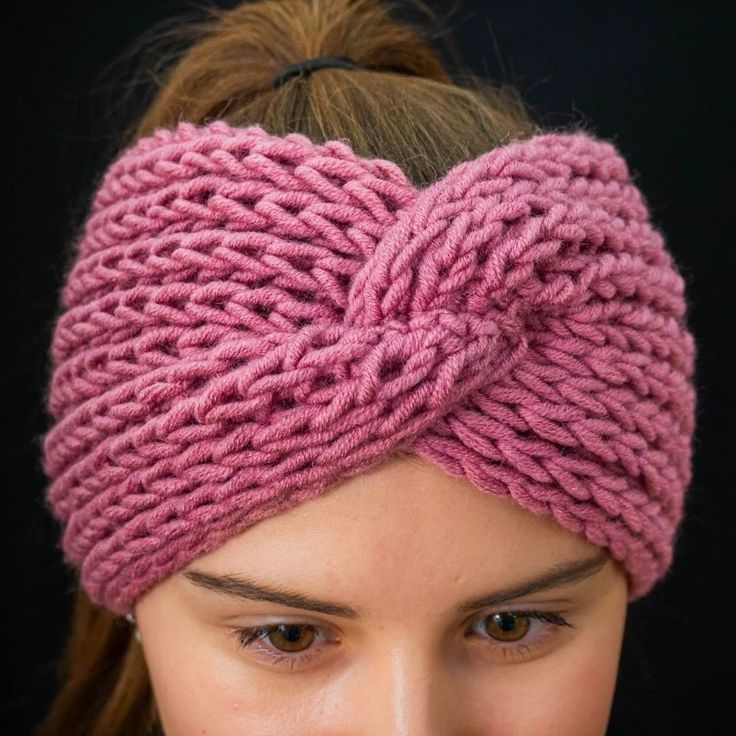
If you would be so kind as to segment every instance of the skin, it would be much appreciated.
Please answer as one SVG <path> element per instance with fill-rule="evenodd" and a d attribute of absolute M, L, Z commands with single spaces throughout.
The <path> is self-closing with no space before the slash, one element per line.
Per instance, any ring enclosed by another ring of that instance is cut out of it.
<path fill-rule="evenodd" d="M 613 699 L 627 609 L 627 585 L 622 566 L 606 554 L 605 565 L 586 578 L 462 615 L 456 609 L 460 603 L 541 575 L 553 565 L 598 555 L 601 548 L 559 526 L 551 516 L 538 516 L 509 498 L 482 493 L 466 479 L 457 479 L 417 457 L 393 457 L 369 473 L 352 478 L 317 497 L 261 521 L 155 586 L 138 601 L 135 611 L 154 694 L 166 736 L 436 736 L 604 736 Z M 259 583 L 350 606 L 362 614 L 357 619 L 225 594 L 197 585 L 185 575 L 192 572 L 247 577 Z M 500 618 L 492 614 L 520 610 L 560 611 L 572 627 L 558 626 L 526 616 Z M 243 649 L 234 629 L 293 623 L 297 628 L 276 630 Z M 312 657 L 301 663 L 272 663 L 267 655 Z"/>

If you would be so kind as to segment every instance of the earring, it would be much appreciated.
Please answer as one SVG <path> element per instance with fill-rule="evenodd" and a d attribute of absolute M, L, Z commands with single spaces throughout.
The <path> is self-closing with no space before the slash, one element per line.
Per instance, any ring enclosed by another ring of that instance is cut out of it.
<path fill-rule="evenodd" d="M 138 628 L 136 619 L 134 615 L 130 612 L 125 614 L 125 618 L 130 624 L 134 626 L 134 638 L 140 643 L 141 641 L 140 632 Z"/>

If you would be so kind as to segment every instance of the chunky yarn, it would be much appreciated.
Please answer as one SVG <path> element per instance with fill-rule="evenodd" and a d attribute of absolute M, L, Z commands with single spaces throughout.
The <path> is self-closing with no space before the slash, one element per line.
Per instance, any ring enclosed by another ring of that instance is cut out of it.
<path fill-rule="evenodd" d="M 507 495 L 536 514 L 551 514 L 560 525 L 609 550 L 626 570 L 630 601 L 647 593 L 669 568 L 691 469 L 691 442 L 695 419 L 694 340 L 685 323 L 684 283 L 615 145 L 584 132 L 546 132 L 507 144 L 459 164 L 426 188 L 416 188 L 393 161 L 361 158 L 342 140 L 317 145 L 302 134 L 271 135 L 257 124 L 237 129 L 219 120 L 200 126 L 185 121 L 139 140 L 111 163 L 100 182 L 65 281 L 51 347 L 52 371 L 47 406 L 54 421 L 42 443 L 50 509 L 63 526 L 63 551 L 92 600 L 119 614 L 127 611 L 148 588 L 259 520 L 295 505 L 378 463 L 398 449 L 409 450 L 456 476 L 465 476 L 483 492 Z"/>

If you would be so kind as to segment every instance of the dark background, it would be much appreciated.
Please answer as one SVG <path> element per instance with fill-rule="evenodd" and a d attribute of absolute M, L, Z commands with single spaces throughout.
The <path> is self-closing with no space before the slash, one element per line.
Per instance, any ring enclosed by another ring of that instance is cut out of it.
<path fill-rule="evenodd" d="M 733 171 L 735 3 L 655 1 L 625 2 L 436 2 L 429 3 L 448 18 L 445 31 L 453 38 L 436 38 L 435 47 L 451 63 L 445 44 L 451 40 L 469 71 L 516 85 L 543 124 L 556 125 L 586 119 L 599 135 L 613 140 L 625 156 L 687 281 L 691 326 L 697 338 L 698 423 L 694 457 L 695 469 L 671 574 L 644 600 L 631 604 L 609 734 L 669 735 L 693 732 L 702 735 L 733 733 L 731 698 L 718 693 L 734 676 L 733 608 L 736 430 L 733 425 L 736 245 L 733 241 L 734 187 L 728 172 Z M 55 660 L 65 636 L 73 577 L 61 562 L 58 528 L 44 509 L 39 443 L 46 424 L 41 395 L 47 376 L 46 357 L 68 243 L 85 212 L 94 176 L 106 165 L 122 127 L 132 119 L 146 94 L 145 76 L 133 82 L 130 72 L 144 61 L 145 53 L 126 54 L 131 44 L 163 19 L 198 17 L 195 3 L 154 0 L 18 3 L 14 23 L 5 18 L 6 114 L 11 126 L 3 156 L 10 207 L 3 220 L 11 231 L 3 243 L 3 295 L 6 299 L 2 372 L 4 399 L 2 554 L 4 670 L 12 675 L 2 694 L 3 734 L 27 734 L 46 708 L 54 688 Z"/>

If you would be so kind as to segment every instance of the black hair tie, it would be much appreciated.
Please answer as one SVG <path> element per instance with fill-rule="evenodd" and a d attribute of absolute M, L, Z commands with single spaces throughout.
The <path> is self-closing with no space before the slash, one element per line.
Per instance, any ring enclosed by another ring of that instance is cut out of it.
<path fill-rule="evenodd" d="M 328 67 L 353 68 L 359 68 L 360 64 L 345 56 L 337 55 L 327 55 L 309 59 L 292 64 L 284 68 L 275 79 L 273 85 L 274 88 L 278 87 L 291 78 L 300 75 L 308 76 L 312 71 Z"/>

